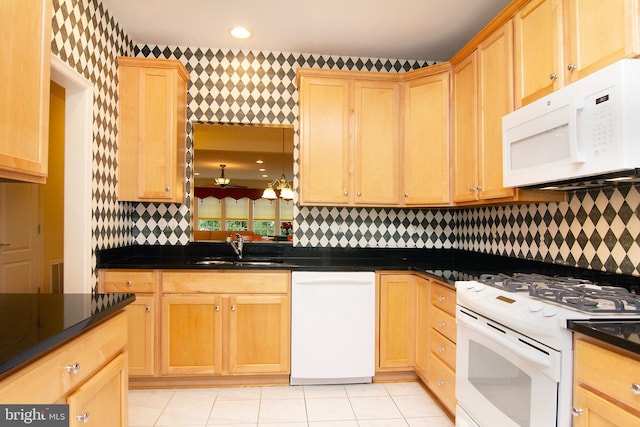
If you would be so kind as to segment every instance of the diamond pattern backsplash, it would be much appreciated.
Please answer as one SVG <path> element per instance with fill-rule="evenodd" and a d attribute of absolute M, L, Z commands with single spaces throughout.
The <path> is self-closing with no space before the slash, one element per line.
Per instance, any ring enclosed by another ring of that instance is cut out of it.
<path fill-rule="evenodd" d="M 248 52 L 188 47 L 136 46 L 97 0 L 53 0 L 52 52 L 94 83 L 92 246 L 94 250 L 133 244 L 186 244 L 189 240 L 191 216 L 188 204 L 121 203 L 116 200 L 117 90 L 116 56 L 120 55 L 176 58 L 184 62 L 191 75 L 188 96 L 187 178 L 192 172 L 192 153 L 191 124 L 197 122 L 292 124 L 297 131 L 297 90 L 295 86 L 295 69 L 299 67 L 400 72 L 429 65 L 428 61 L 409 61 L 270 52 Z M 571 193 L 567 202 L 560 203 L 457 209 L 303 208 L 296 209 L 294 244 L 301 246 L 456 248 L 630 274 L 640 275 L 640 192 L 637 185 L 622 186 Z M 296 186 L 298 169 L 295 163 L 294 171 Z M 293 157 L 297 163 L 297 149 Z"/>

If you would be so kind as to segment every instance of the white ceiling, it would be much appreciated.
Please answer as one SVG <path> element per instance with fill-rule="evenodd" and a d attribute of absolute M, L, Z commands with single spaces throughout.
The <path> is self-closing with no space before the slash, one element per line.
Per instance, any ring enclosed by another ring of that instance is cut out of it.
<path fill-rule="evenodd" d="M 447 61 L 508 4 L 509 0 L 274 0 L 130 0 L 102 0 L 103 5 L 120 24 L 136 44 L 142 44 L 269 51 L 394 59 Z M 253 31 L 253 37 L 245 40 L 234 40 L 227 32 L 236 25 L 242 25 Z"/>

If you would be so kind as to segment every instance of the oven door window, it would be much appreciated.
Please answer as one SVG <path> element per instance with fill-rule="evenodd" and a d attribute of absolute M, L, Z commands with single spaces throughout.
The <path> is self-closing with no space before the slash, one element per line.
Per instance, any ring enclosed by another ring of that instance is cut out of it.
<path fill-rule="evenodd" d="M 559 362 L 560 354 L 555 352 L 544 356 L 548 359 L 537 358 L 535 354 L 528 358 L 529 347 L 521 349 L 492 338 L 492 332 L 484 332 L 475 326 L 468 328 L 459 323 L 457 339 L 456 395 L 459 406 L 481 426 L 521 427 L 556 426 L 558 395 L 558 380 L 549 376 L 548 371 Z M 549 367 L 542 366 L 549 362 Z M 520 342 L 516 339 L 510 342 Z"/>
<path fill-rule="evenodd" d="M 520 426 L 530 426 L 530 421 L 532 394 L 532 380 L 531 376 L 509 361 L 492 350 L 472 340 L 469 344 L 470 353 L 468 381 L 475 387 L 478 392 L 499 410 Z"/>

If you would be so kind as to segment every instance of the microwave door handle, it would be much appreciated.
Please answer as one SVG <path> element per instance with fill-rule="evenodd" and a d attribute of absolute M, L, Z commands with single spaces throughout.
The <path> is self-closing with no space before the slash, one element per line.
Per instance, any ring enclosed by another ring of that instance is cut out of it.
<path fill-rule="evenodd" d="M 587 160 L 585 154 L 578 149 L 578 113 L 585 108 L 584 98 L 577 98 L 573 102 L 569 120 L 569 152 L 571 160 L 575 163 L 583 163 Z"/>

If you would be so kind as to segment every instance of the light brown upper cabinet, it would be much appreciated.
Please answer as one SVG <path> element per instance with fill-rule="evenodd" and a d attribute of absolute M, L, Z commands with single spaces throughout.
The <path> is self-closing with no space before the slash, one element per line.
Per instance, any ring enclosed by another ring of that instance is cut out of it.
<path fill-rule="evenodd" d="M 300 205 L 393 206 L 399 203 L 399 163 L 401 132 L 401 114 L 400 84 L 375 73 L 357 73 L 310 70 L 298 70 L 298 81 L 300 104 Z"/>
<path fill-rule="evenodd" d="M 562 193 L 503 188 L 502 152 L 502 117 L 513 110 L 513 36 L 513 22 L 509 20 L 482 40 L 471 54 L 459 62 L 454 64 L 453 104 L 453 128 L 454 202 L 463 204 L 495 202 L 556 201 L 565 199 Z"/>
<path fill-rule="evenodd" d="M 450 201 L 450 134 L 449 130 L 450 124 L 450 68 L 447 63 L 445 70 L 428 76 L 412 79 L 404 83 L 404 119 L 405 123 L 404 140 L 404 188 L 402 204 L 409 206 L 424 206 L 447 205 Z M 443 67 L 443 64 L 428 68 Z"/>
<path fill-rule="evenodd" d="M 118 57 L 119 85 L 118 183 L 118 199 L 125 201 L 167 202 L 184 203 L 185 198 L 186 132 L 186 93 L 189 76 L 183 64 L 176 60 Z"/>
<path fill-rule="evenodd" d="M 638 21 L 639 17 L 638 0 L 614 0 L 605 2 L 600 0 L 532 0 L 515 15 L 515 56 L 516 108 L 525 105 L 567 84 L 577 80 L 620 59 L 637 55 L 640 50 L 638 46 Z"/>
<path fill-rule="evenodd" d="M 51 17 L 52 9 L 51 0 L 14 0 L 0 2 L 0 26 L 3 30 L 0 45 L 4 58 L 0 66 L 0 156 L 0 178 L 38 183 L 45 183 L 48 171 L 48 137 L 51 39 Z"/>

